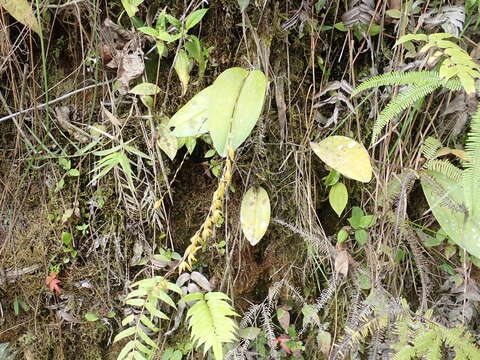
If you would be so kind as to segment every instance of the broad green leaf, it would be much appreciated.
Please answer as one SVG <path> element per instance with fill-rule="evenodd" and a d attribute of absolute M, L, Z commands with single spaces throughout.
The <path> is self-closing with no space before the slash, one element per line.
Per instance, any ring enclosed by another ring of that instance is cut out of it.
<path fill-rule="evenodd" d="M 368 233 L 367 231 L 363 229 L 358 229 L 360 230 L 356 230 L 354 235 L 356 240 L 359 244 L 363 246 L 367 242 L 368 238 Z"/>
<path fill-rule="evenodd" d="M 339 182 L 331 187 L 329 194 L 329 202 L 336 214 L 340 217 L 342 213 L 346 206 L 348 199 L 348 192 L 346 187 L 343 183 Z"/>
<path fill-rule="evenodd" d="M 363 182 L 369 182 L 372 177 L 372 168 L 369 155 L 363 145 L 350 138 L 343 136 L 331 136 L 317 143 L 311 142 L 310 144 L 312 149 L 317 156 L 329 166 L 343 175 L 349 178 Z"/>
<path fill-rule="evenodd" d="M 200 22 L 208 10 L 208 8 L 206 9 L 200 9 L 195 11 L 188 15 L 185 22 L 185 28 L 187 31 L 192 28 Z"/>
<path fill-rule="evenodd" d="M 158 94 L 160 92 L 160 88 L 155 84 L 145 82 L 137 85 L 129 91 L 131 93 L 136 95 L 145 96 L 150 96 Z"/>
<path fill-rule="evenodd" d="M 135 15 L 139 10 L 138 5 L 140 5 L 145 0 L 121 0 L 121 2 L 125 10 L 130 18 L 134 17 Z"/>
<path fill-rule="evenodd" d="M 174 68 L 180 80 L 182 87 L 182 97 L 186 93 L 190 77 L 189 73 L 191 64 L 188 56 L 185 50 L 181 49 L 178 53 L 175 61 Z"/>
<path fill-rule="evenodd" d="M 195 137 L 205 133 L 208 131 L 207 124 L 209 99 L 209 95 L 211 90 L 211 85 L 201 91 L 197 94 L 173 115 L 168 124 L 169 128 L 174 128 L 172 134 L 178 137 Z"/>
<path fill-rule="evenodd" d="M 248 75 L 243 85 L 239 97 L 235 106 L 235 110 L 233 116 L 231 128 L 231 137 L 230 146 L 235 150 L 242 144 L 252 131 L 261 113 L 263 106 L 267 85 L 267 81 L 265 75 L 260 70 L 253 70 Z"/>
<path fill-rule="evenodd" d="M 271 212 L 269 196 L 265 189 L 261 187 L 251 187 L 245 194 L 242 200 L 240 214 L 240 220 L 243 233 L 252 246 L 256 245 L 264 235 L 269 225 Z"/>
<path fill-rule="evenodd" d="M 323 180 L 325 185 L 328 186 L 332 186 L 336 184 L 339 181 L 340 175 L 337 171 L 333 170 L 331 170 L 328 175 L 324 178 L 321 180 Z"/>
<path fill-rule="evenodd" d="M 239 147 L 248 136 L 255 125 L 261 112 L 264 101 L 267 81 L 264 75 L 261 71 L 256 70 L 249 72 L 241 68 L 236 67 L 227 70 L 220 74 L 212 86 L 212 91 L 210 95 L 210 104 L 208 108 L 208 128 L 215 148 L 222 157 L 226 156 L 229 145 L 234 150 Z"/>
<path fill-rule="evenodd" d="M 443 230 L 447 233 L 451 240 L 464 249 L 473 256 L 480 257 L 480 220 L 477 216 L 473 217 L 467 215 L 464 197 L 464 191 L 462 182 L 455 181 L 436 171 L 428 170 L 425 175 L 421 178 L 421 185 L 431 210 Z"/>
<path fill-rule="evenodd" d="M 345 242 L 348 238 L 348 232 L 346 230 L 342 229 L 338 232 L 337 237 L 337 242 L 340 243 Z"/>
<path fill-rule="evenodd" d="M 0 0 L 0 8 L 4 7 L 3 8 L 19 22 L 25 25 L 33 31 L 40 35 L 41 33 L 39 24 L 34 14 L 32 9 L 31 2 L 24 0 Z"/>
<path fill-rule="evenodd" d="M 157 126 L 158 136 L 157 144 L 161 150 L 163 150 L 172 161 L 175 157 L 178 149 L 177 137 L 173 135 L 167 126 L 161 124 Z"/>
<path fill-rule="evenodd" d="M 249 72 L 239 67 L 235 67 L 226 70 L 219 75 L 211 87 L 211 91 L 209 95 L 208 118 L 207 123 L 214 146 L 218 153 L 222 156 L 226 156 L 227 152 L 227 142 L 229 138 L 233 113 L 244 82 Z"/>
<path fill-rule="evenodd" d="M 399 19 L 401 18 L 401 14 L 400 10 L 396 9 L 390 9 L 392 10 L 387 10 L 386 13 L 389 16 L 395 19 Z"/>

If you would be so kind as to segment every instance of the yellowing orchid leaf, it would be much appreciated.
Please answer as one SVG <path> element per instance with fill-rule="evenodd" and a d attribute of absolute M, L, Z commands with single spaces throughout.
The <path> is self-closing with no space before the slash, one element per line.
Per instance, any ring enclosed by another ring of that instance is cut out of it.
<path fill-rule="evenodd" d="M 363 145 L 348 137 L 342 136 L 331 136 L 317 143 L 311 142 L 310 145 L 315 154 L 330 167 L 349 178 L 363 182 L 369 182 L 372 177 L 372 168 L 369 155 Z"/>
<path fill-rule="evenodd" d="M 251 187 L 245 194 L 242 200 L 240 215 L 240 220 L 243 233 L 252 246 L 256 245 L 259 242 L 266 232 L 270 221 L 271 211 L 269 196 L 265 189 L 261 187 Z"/>

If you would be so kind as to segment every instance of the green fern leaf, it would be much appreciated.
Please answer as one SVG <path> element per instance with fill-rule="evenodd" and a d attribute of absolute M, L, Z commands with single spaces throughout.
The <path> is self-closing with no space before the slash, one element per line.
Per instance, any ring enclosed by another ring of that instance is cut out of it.
<path fill-rule="evenodd" d="M 237 326 L 230 316 L 238 316 L 228 302 L 229 298 L 224 294 L 219 292 L 212 292 L 205 294 L 196 294 L 199 299 L 189 310 L 187 314 L 187 319 L 189 319 L 189 327 L 191 330 L 191 337 L 197 348 L 204 344 L 204 354 L 211 348 L 216 360 L 223 360 L 223 353 L 222 344 L 232 342 L 236 339 L 236 334 Z M 188 298 L 184 298 L 180 301 L 188 301 Z"/>
<path fill-rule="evenodd" d="M 441 142 L 437 139 L 433 137 L 429 137 L 427 138 L 426 138 L 422 146 L 422 155 L 428 160 L 433 160 L 437 155 L 438 151 L 441 147 L 442 146 Z"/>
<path fill-rule="evenodd" d="M 436 71 L 414 71 L 410 72 L 392 72 L 375 76 L 365 81 L 361 84 L 352 92 L 351 96 L 354 96 L 365 90 L 381 86 L 407 85 L 411 85 L 413 84 L 417 85 L 432 82 L 436 82 L 441 81 L 441 77 L 439 75 Z"/>
<path fill-rule="evenodd" d="M 388 105 L 384 108 L 375 122 L 372 135 L 372 144 L 377 140 L 378 136 L 382 130 L 389 122 L 391 120 L 417 101 L 423 98 L 438 88 L 442 85 L 442 81 L 438 80 L 427 83 L 421 83 L 405 90 L 396 97 L 392 99 Z"/>
<path fill-rule="evenodd" d="M 157 308 L 160 301 L 174 308 L 175 304 L 172 299 L 166 292 L 173 291 L 179 294 L 182 293 L 181 289 L 160 276 L 156 276 L 135 282 L 131 287 L 133 289 L 126 297 L 125 303 L 131 306 L 137 307 L 140 314 L 136 315 L 131 314 L 125 317 L 122 322 L 123 326 L 132 325 L 122 331 L 115 337 L 114 343 L 126 338 L 132 338 L 123 348 L 119 354 L 117 360 L 150 360 L 154 355 L 158 347 L 154 340 L 151 339 L 144 329 L 148 329 L 153 333 L 157 333 L 160 329 L 154 321 L 158 321 L 162 319 L 169 319 L 166 315 Z"/>
<path fill-rule="evenodd" d="M 457 182 L 461 181 L 463 172 L 458 168 L 447 160 L 431 160 L 426 163 L 426 168 L 429 170 L 436 171 Z"/>

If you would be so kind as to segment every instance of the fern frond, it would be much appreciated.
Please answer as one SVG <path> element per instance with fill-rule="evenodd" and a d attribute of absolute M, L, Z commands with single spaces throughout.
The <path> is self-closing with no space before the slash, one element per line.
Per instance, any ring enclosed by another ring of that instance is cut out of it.
<path fill-rule="evenodd" d="M 355 88 L 351 95 L 352 97 L 368 89 L 377 87 L 391 85 L 389 86 L 408 85 L 417 85 L 425 83 L 442 81 L 440 75 L 435 71 L 412 71 L 410 72 L 392 72 L 375 76 L 368 79 L 361 84 Z"/>
<path fill-rule="evenodd" d="M 480 195 L 478 191 L 480 187 L 480 105 L 471 119 L 471 127 L 466 142 L 466 150 L 467 156 L 466 169 L 464 170 L 463 181 L 465 200 L 467 207 L 473 217 L 478 216 L 480 212 Z"/>
<path fill-rule="evenodd" d="M 409 345 L 405 345 L 394 355 L 393 359 L 396 360 L 410 360 L 414 358 L 415 354 L 415 349 L 414 347 Z"/>
<path fill-rule="evenodd" d="M 372 135 L 372 144 L 377 140 L 378 136 L 384 127 L 396 116 L 397 116 L 407 108 L 419 100 L 425 97 L 441 86 L 443 82 L 439 80 L 436 81 L 426 82 L 415 85 L 405 90 L 391 100 L 385 108 L 384 108 L 375 122 Z"/>
<path fill-rule="evenodd" d="M 429 138 L 426 138 L 422 146 L 422 150 L 421 151 L 423 156 L 428 160 L 433 160 L 437 155 L 439 149 L 442 145 L 440 141 L 436 138 L 432 137 L 427 137 Z"/>
<path fill-rule="evenodd" d="M 193 343 L 198 347 L 204 344 L 204 354 L 212 348 L 215 360 L 223 360 L 223 353 L 222 344 L 232 342 L 236 340 L 236 334 L 237 326 L 230 316 L 239 316 L 235 312 L 230 304 L 225 300 L 229 300 L 228 296 L 220 292 L 210 292 L 206 294 L 196 293 L 185 296 L 181 301 L 197 300 L 195 304 L 190 308 L 187 314 L 187 319 L 189 319 L 189 326 Z"/>
<path fill-rule="evenodd" d="M 114 343 L 126 338 L 131 338 L 122 349 L 118 355 L 117 360 L 149 359 L 153 357 L 158 346 L 151 338 L 147 332 L 154 333 L 158 332 L 159 330 L 155 323 L 162 319 L 169 319 L 166 315 L 158 309 L 160 301 L 174 307 L 176 305 L 167 292 L 172 291 L 181 295 L 182 291 L 178 286 L 165 280 L 163 277 L 155 276 L 155 277 L 144 279 L 134 283 L 131 287 L 133 290 L 127 296 L 125 302 L 126 304 L 136 308 L 140 311 L 139 315 L 130 314 L 122 320 L 122 325 L 128 327 L 115 336 Z"/>
<path fill-rule="evenodd" d="M 455 181 L 461 181 L 463 171 L 451 163 L 447 160 L 431 160 L 425 164 L 427 169 L 439 172 L 440 173 Z"/>

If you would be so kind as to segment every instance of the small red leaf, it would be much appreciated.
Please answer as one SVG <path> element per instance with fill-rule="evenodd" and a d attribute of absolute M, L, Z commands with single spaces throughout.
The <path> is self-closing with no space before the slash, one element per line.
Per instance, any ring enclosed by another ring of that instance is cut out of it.
<path fill-rule="evenodd" d="M 55 292 L 58 294 L 61 294 L 61 289 L 59 286 L 60 282 L 61 281 L 57 279 L 57 275 L 59 275 L 55 272 L 51 272 L 49 276 L 47 276 L 45 283 L 45 284 L 49 289 L 50 291 Z"/>

